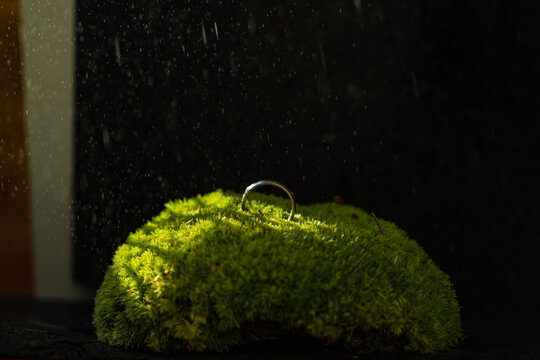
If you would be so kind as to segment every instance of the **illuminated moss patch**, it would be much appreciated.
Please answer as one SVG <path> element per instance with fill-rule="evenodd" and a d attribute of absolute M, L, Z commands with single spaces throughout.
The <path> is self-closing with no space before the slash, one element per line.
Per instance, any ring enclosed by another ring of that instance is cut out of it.
<path fill-rule="evenodd" d="M 400 229 L 390 222 L 378 220 L 385 234 L 381 234 L 372 217 L 356 207 L 329 203 L 298 207 L 294 221 L 287 221 L 290 200 L 268 195 L 250 194 L 247 204 L 249 212 L 240 210 L 240 194 L 217 191 L 203 196 L 169 202 L 161 213 L 129 236 L 125 244 L 119 247 L 95 299 L 94 323 L 100 340 L 126 348 L 148 348 L 161 352 L 180 350 L 222 350 L 241 341 L 241 329 L 248 324 L 269 321 L 332 343 L 341 343 L 358 352 L 404 350 L 428 353 L 443 350 L 456 344 L 461 335 L 459 304 L 448 276 L 436 267 L 424 251 Z"/>

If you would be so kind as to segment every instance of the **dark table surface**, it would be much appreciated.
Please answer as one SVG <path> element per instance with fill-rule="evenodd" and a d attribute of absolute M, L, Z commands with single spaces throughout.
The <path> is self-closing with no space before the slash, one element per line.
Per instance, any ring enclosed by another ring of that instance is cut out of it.
<path fill-rule="evenodd" d="M 273 337 L 234 347 L 229 352 L 222 354 L 210 352 L 200 353 L 181 353 L 165 356 L 147 352 L 126 351 L 103 344 L 97 340 L 91 321 L 92 303 L 50 302 L 0 299 L 0 357 L 40 359 L 161 359 L 297 359 L 426 359 L 540 359 L 540 313 L 535 302 L 491 304 L 473 306 L 464 312 L 464 328 L 466 336 L 463 342 L 455 349 L 434 355 L 409 354 L 351 354 L 338 347 L 326 345 L 309 338 L 297 337 Z"/>

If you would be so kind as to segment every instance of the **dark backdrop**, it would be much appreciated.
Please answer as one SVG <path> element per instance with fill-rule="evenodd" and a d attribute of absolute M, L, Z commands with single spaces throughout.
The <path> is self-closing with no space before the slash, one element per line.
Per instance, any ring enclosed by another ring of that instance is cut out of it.
<path fill-rule="evenodd" d="M 95 288 L 101 281 L 114 249 L 134 230 L 159 211 L 167 200 L 222 188 L 242 191 L 249 183 L 266 177 L 282 181 L 294 190 L 300 203 L 332 201 L 334 195 L 399 224 L 431 254 L 435 262 L 452 277 L 465 309 L 488 303 L 534 298 L 539 295 L 540 265 L 536 260 L 540 247 L 537 237 L 539 165 L 536 155 L 539 90 L 538 2 L 470 1 L 371 1 L 367 0 L 275 1 L 105 0 L 79 0 L 77 4 L 77 77 L 75 191 L 75 232 L 76 278 Z"/>

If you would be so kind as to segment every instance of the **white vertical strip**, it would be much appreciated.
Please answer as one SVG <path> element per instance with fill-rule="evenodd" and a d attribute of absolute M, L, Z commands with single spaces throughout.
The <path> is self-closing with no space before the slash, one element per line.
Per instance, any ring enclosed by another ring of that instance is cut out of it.
<path fill-rule="evenodd" d="M 74 44 L 75 0 L 22 0 L 22 14 L 24 63 L 23 67 L 30 154 L 33 242 L 35 265 L 36 297 L 40 299 L 77 299 L 88 298 L 89 293 L 73 281 L 71 212 L 72 194 L 74 127 Z"/>

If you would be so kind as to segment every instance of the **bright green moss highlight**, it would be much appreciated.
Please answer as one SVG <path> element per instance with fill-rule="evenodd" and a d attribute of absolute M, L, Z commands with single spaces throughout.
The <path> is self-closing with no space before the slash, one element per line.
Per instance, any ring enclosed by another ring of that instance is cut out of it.
<path fill-rule="evenodd" d="M 385 235 L 381 234 L 372 217 L 356 207 L 329 203 L 298 207 L 294 221 L 286 221 L 290 205 L 288 199 L 251 193 L 246 205 L 252 210 L 246 213 L 240 209 L 240 194 L 218 191 L 203 196 L 169 202 L 161 213 L 129 236 L 125 244 L 119 247 L 95 299 L 94 323 L 100 340 L 126 348 L 148 348 L 161 352 L 180 350 L 222 350 L 241 341 L 241 332 L 249 324 L 269 321 L 332 343 L 341 343 L 359 352 L 404 350 L 430 353 L 446 349 L 456 344 L 461 336 L 460 307 L 448 276 L 439 269 L 419 246 L 394 224 L 379 219 Z"/>

